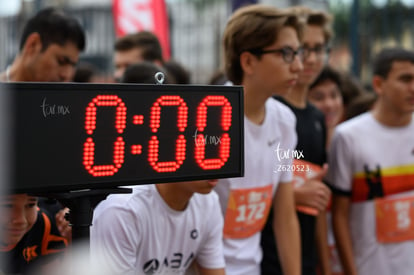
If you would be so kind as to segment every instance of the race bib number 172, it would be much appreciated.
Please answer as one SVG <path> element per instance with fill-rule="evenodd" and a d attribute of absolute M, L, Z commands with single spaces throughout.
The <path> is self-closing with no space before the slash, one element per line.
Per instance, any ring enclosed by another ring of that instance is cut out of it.
<path fill-rule="evenodd" d="M 225 222 L 223 234 L 225 238 L 244 238 L 249 237 L 262 230 L 270 210 L 272 199 L 272 185 L 247 189 L 239 189 L 231 190 L 230 193 L 225 218 Z"/>

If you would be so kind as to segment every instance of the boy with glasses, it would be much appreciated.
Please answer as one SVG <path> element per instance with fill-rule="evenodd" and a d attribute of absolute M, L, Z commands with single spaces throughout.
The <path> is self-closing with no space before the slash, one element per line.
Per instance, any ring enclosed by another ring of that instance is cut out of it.
<path fill-rule="evenodd" d="M 259 275 L 262 252 L 260 246 L 260 234 L 272 204 L 274 209 L 274 227 L 282 264 L 285 274 L 294 275 L 300 274 L 300 246 L 298 221 L 294 208 L 293 188 L 291 183 L 292 173 L 283 168 L 291 165 L 291 159 L 285 158 L 285 153 L 291 153 L 296 143 L 295 118 L 292 112 L 285 106 L 272 98 L 275 93 L 281 95 L 289 92 L 297 80 L 299 71 L 302 69 L 300 43 L 301 24 L 296 16 L 273 7 L 257 4 L 244 7 L 236 11 L 229 20 L 224 33 L 225 67 L 226 76 L 234 85 L 244 85 L 245 169 L 245 177 L 226 179 L 221 179 L 215 189 L 218 194 L 225 219 L 224 228 L 224 254 L 226 261 L 226 274 L 249 275 Z"/>
<path fill-rule="evenodd" d="M 296 130 L 298 137 L 298 143 L 295 151 L 302 153 L 294 155 L 292 168 L 294 175 L 294 186 L 295 204 L 300 225 L 302 256 L 302 274 L 311 275 L 316 275 L 318 258 L 321 264 L 320 268 L 321 274 L 330 274 L 329 259 L 329 253 L 327 241 L 327 227 L 325 210 L 330 198 L 330 190 L 322 181 L 328 167 L 322 165 L 326 162 L 326 129 L 323 114 L 307 101 L 307 94 L 310 86 L 321 71 L 327 60 L 329 49 L 327 45 L 331 36 L 330 25 L 331 21 L 329 16 L 324 12 L 314 11 L 305 7 L 297 6 L 289 10 L 306 22 L 302 40 L 303 70 L 299 74 L 298 80 L 290 93 L 275 97 L 280 101 L 288 106 L 294 113 L 297 121 Z M 270 215 L 262 234 L 261 244 L 263 249 L 262 274 L 284 274 L 280 262 L 281 257 L 276 248 L 273 229 L 273 215 Z"/>
<path fill-rule="evenodd" d="M 297 55 L 302 60 L 305 53 L 303 48 L 298 48 L 300 49 L 295 50 L 288 46 L 287 46 L 280 49 L 273 49 L 265 50 L 260 48 L 248 49 L 249 52 L 257 56 L 262 56 L 260 55 L 272 53 L 280 54 L 285 62 L 288 63 L 292 63 Z"/>

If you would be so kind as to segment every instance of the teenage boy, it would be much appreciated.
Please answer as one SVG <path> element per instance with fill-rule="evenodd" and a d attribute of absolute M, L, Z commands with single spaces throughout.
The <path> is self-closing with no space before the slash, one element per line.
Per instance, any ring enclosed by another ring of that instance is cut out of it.
<path fill-rule="evenodd" d="M 327 236 L 326 208 L 330 198 L 330 190 L 322 181 L 327 169 L 323 165 L 326 161 L 326 129 L 323 114 L 315 107 L 308 102 L 307 95 L 310 86 L 322 70 L 327 60 L 329 48 L 328 47 L 331 36 L 331 17 L 324 12 L 313 10 L 303 6 L 297 6 L 288 9 L 306 22 L 302 39 L 304 57 L 303 62 L 303 69 L 299 74 L 297 83 L 289 93 L 275 97 L 280 101 L 288 106 L 295 114 L 297 122 L 296 129 L 298 137 L 298 143 L 295 151 L 302 153 L 297 155 L 293 162 L 295 202 L 300 225 L 302 256 L 302 274 L 311 275 L 316 275 L 317 267 L 319 258 L 321 274 L 330 274 L 329 255 Z M 261 244 L 263 249 L 262 274 L 283 274 L 280 264 L 274 238 L 273 225 L 273 216 L 270 214 L 262 235 Z"/>
<path fill-rule="evenodd" d="M 301 25 L 296 16 L 270 6 L 256 4 L 241 8 L 232 15 L 224 31 L 225 70 L 227 78 L 235 85 L 244 85 L 244 119 L 245 177 L 220 180 L 215 190 L 219 194 L 221 207 L 225 217 L 224 234 L 224 250 L 226 262 L 226 274 L 249 275 L 259 275 L 262 256 L 260 244 L 260 234 L 272 204 L 274 209 L 274 229 L 284 274 L 296 275 L 300 274 L 300 244 L 298 219 L 295 211 L 292 181 L 292 173 L 286 170 L 291 164 L 291 158 L 284 158 L 285 152 L 292 152 L 296 145 L 295 120 L 294 114 L 284 105 L 271 97 L 275 94 L 281 95 L 289 92 L 297 82 L 298 74 L 302 67 L 301 58 L 300 37 Z"/>
<path fill-rule="evenodd" d="M 334 189 L 332 210 L 333 224 L 337 247 L 345 274 L 352 274 L 366 275 L 370 274 L 385 275 L 393 274 L 404 275 L 413 274 L 414 264 L 412 256 L 414 252 L 414 143 L 414 51 L 397 48 L 383 49 L 376 57 L 373 64 L 372 86 L 378 97 L 376 103 L 371 111 L 353 118 L 337 126 L 330 146 L 328 180 Z"/>
<path fill-rule="evenodd" d="M 217 195 L 211 191 L 216 184 L 218 180 L 202 180 L 194 181 L 136 186 L 131 194 L 111 195 L 94 209 L 93 222 L 91 229 L 91 251 L 94 263 L 111 274 L 184 274 L 194 263 L 198 268 L 200 275 L 224 275 L 224 263 L 222 239 L 223 220 L 220 210 Z"/>
<path fill-rule="evenodd" d="M 0 197 L 0 242 L 0 274 L 38 274 L 46 274 L 46 271 L 54 270 L 58 270 L 61 262 L 64 250 L 68 244 L 66 239 L 60 235 L 53 218 L 45 212 L 38 208 L 38 198 L 27 194 L 2 194 Z"/>

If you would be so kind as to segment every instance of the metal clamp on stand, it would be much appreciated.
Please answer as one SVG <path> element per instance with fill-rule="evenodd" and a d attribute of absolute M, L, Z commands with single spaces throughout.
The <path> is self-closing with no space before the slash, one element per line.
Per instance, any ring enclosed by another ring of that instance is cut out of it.
<path fill-rule="evenodd" d="M 154 76 L 156 83 L 157 84 L 162 84 L 164 83 L 165 77 L 164 73 L 160 72 L 157 72 Z"/>

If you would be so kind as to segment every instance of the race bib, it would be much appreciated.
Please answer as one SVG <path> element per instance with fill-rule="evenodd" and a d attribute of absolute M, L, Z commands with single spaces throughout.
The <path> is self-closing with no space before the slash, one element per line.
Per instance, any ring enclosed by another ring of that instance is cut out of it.
<path fill-rule="evenodd" d="M 414 240 L 414 195 L 413 197 L 390 199 L 375 199 L 376 219 L 376 226 L 377 240 L 382 243 L 390 243 L 401 242 L 410 240 Z"/>
<path fill-rule="evenodd" d="M 229 198 L 225 216 L 225 221 L 223 233 L 225 238 L 247 238 L 262 230 L 267 219 L 272 202 L 272 185 L 247 189 L 240 189 L 230 190 Z"/>
<path fill-rule="evenodd" d="M 305 184 L 306 180 L 312 177 L 316 174 L 321 170 L 321 167 L 312 163 L 303 160 L 295 159 L 294 158 L 292 166 L 293 176 L 293 182 L 294 188 L 297 188 Z M 297 204 L 296 209 L 297 211 L 310 215 L 317 216 L 320 212 L 316 209 L 308 206 L 298 205 Z"/>

